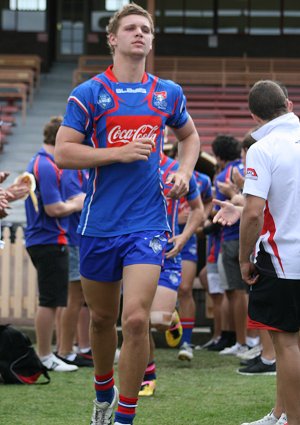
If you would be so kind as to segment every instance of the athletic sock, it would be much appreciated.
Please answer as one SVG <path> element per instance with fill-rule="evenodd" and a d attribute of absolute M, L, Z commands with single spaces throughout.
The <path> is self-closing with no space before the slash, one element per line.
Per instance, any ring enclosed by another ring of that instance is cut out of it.
<path fill-rule="evenodd" d="M 112 371 L 105 375 L 99 376 L 101 375 L 95 375 L 94 381 L 95 383 L 96 397 L 97 401 L 102 402 L 107 402 L 111 403 L 113 399 L 114 395 L 114 382 L 113 373 L 113 369 Z"/>
<path fill-rule="evenodd" d="M 269 360 L 261 356 L 261 360 L 263 364 L 268 365 L 272 365 L 277 362 L 276 361 L 275 359 L 271 360 Z"/>
<path fill-rule="evenodd" d="M 156 366 L 154 361 L 153 361 L 148 364 L 146 369 L 145 372 L 144 376 L 143 381 L 151 381 L 156 379 Z"/>
<path fill-rule="evenodd" d="M 193 317 L 191 318 L 180 318 L 183 331 L 182 337 L 180 341 L 180 345 L 182 345 L 186 342 L 189 346 L 191 344 L 192 336 L 193 329 L 195 324 L 195 318 Z"/>
<path fill-rule="evenodd" d="M 117 411 L 115 413 L 115 423 L 125 424 L 128 425 L 132 425 L 135 416 L 135 412 L 137 405 L 137 398 L 127 398 L 120 394 L 119 399 Z"/>

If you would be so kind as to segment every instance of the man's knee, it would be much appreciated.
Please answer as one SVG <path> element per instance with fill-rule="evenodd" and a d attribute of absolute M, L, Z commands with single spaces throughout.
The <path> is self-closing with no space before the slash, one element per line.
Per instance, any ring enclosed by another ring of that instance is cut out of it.
<path fill-rule="evenodd" d="M 90 317 L 91 327 L 93 331 L 100 332 L 104 329 L 108 329 L 114 327 L 116 323 L 116 318 L 115 318 L 111 316 L 100 312 L 94 311 L 90 311 Z"/>

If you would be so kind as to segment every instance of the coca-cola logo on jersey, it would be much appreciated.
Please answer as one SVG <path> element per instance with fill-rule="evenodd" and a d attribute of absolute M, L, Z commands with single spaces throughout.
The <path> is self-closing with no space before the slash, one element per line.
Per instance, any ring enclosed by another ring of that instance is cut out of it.
<path fill-rule="evenodd" d="M 126 117 L 119 117 L 108 117 L 107 124 L 107 146 L 110 147 L 124 146 L 134 140 L 148 138 L 155 142 L 155 147 L 159 135 L 161 127 L 161 121 L 159 117 L 132 116 Z"/>

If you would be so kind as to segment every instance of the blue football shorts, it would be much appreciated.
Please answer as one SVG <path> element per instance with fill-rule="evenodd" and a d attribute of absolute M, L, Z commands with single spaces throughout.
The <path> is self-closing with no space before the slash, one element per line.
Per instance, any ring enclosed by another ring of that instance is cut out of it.
<path fill-rule="evenodd" d="M 193 234 L 189 240 L 187 242 L 181 252 L 182 260 L 185 261 L 192 261 L 197 263 L 199 261 L 198 260 L 197 239 L 196 234 Z"/>
<path fill-rule="evenodd" d="M 104 238 L 100 237 L 80 236 L 80 274 L 84 277 L 91 280 L 102 282 L 114 282 L 122 279 L 123 267 L 136 264 L 150 264 L 162 266 L 163 257 L 168 238 L 166 231 L 144 231 L 130 234 Z"/>
<path fill-rule="evenodd" d="M 176 292 L 177 292 L 181 282 L 181 277 L 182 273 L 181 272 L 182 268 L 181 263 L 181 256 L 179 255 L 174 258 L 170 259 L 164 259 L 164 261 L 159 280 L 158 285 L 158 286 L 162 286 L 170 289 Z"/>

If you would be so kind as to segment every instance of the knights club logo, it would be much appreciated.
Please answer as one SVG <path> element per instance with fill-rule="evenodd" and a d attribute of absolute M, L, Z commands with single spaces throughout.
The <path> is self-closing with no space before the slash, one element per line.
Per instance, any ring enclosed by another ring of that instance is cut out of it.
<path fill-rule="evenodd" d="M 254 180 L 257 180 L 258 178 L 258 176 L 255 169 L 253 168 L 247 168 L 246 174 L 245 177 L 246 178 Z"/>
<path fill-rule="evenodd" d="M 153 105 L 159 109 L 165 110 L 167 107 L 167 101 L 166 103 L 167 96 L 167 92 L 166 91 L 162 91 L 158 92 L 154 92 L 153 97 Z"/>

